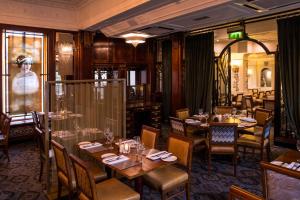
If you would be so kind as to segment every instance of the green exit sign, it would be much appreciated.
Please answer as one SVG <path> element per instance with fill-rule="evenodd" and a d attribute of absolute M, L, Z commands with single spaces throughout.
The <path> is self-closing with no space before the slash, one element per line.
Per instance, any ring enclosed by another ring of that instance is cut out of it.
<path fill-rule="evenodd" d="M 240 39 L 244 37 L 244 33 L 241 31 L 237 31 L 239 32 L 233 32 L 228 34 L 229 39 Z"/>

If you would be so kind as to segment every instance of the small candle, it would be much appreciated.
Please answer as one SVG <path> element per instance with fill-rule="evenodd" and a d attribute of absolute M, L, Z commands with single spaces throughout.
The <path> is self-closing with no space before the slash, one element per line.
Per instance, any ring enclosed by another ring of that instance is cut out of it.
<path fill-rule="evenodd" d="M 129 153 L 129 144 L 125 143 L 124 146 L 124 151 L 127 153 Z"/>

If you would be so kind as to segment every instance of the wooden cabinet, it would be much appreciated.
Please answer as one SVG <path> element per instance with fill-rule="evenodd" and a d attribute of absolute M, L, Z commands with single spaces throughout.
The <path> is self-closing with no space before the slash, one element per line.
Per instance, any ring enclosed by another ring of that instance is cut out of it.
<path fill-rule="evenodd" d="M 160 129 L 161 127 L 161 105 L 159 104 L 145 103 L 137 103 L 135 104 L 131 104 L 127 105 L 126 112 L 126 137 L 130 138 L 131 137 L 138 135 L 140 135 L 141 131 L 142 125 L 147 125 Z"/>

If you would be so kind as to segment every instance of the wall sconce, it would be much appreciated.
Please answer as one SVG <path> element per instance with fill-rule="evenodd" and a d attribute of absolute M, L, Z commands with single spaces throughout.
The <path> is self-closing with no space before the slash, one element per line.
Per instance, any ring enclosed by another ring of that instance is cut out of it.
<path fill-rule="evenodd" d="M 253 75 L 253 69 L 247 69 L 247 75 L 249 76 Z"/>

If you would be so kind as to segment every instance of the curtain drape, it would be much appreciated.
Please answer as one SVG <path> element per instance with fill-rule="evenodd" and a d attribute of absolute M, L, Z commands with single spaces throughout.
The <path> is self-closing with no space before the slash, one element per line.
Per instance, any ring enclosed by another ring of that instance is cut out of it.
<path fill-rule="evenodd" d="M 291 122 L 295 129 L 297 133 L 298 138 L 300 138 L 300 104 L 299 100 L 300 94 L 300 16 L 278 20 L 278 30 L 279 52 L 279 65 L 280 73 L 282 80 L 282 90 L 286 111 L 288 118 Z"/>
<path fill-rule="evenodd" d="M 167 121 L 170 115 L 171 105 L 171 98 L 172 76 L 171 78 L 172 72 L 172 44 L 171 40 L 167 40 L 162 42 L 162 54 L 163 74 L 163 119 Z"/>
<path fill-rule="evenodd" d="M 185 57 L 186 69 L 185 78 L 186 82 L 185 87 L 186 100 L 186 104 L 192 114 L 197 113 L 198 108 L 201 108 L 208 112 L 211 110 L 212 96 L 212 92 L 214 61 L 214 36 L 212 32 L 208 33 L 193 36 L 188 36 L 185 41 Z"/>

